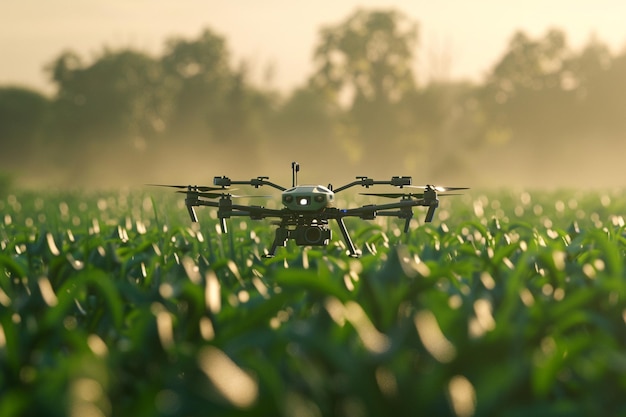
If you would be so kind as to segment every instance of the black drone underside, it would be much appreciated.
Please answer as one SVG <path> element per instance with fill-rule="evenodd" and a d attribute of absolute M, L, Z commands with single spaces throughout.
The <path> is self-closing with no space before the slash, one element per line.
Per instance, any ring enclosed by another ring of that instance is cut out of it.
<path fill-rule="evenodd" d="M 423 206 L 428 208 L 424 221 L 431 222 L 439 202 L 438 197 L 456 194 L 437 194 L 452 191 L 469 189 L 464 187 L 411 186 L 411 177 L 393 177 L 389 180 L 377 181 L 367 177 L 357 177 L 355 181 L 338 188 L 317 186 L 297 186 L 298 163 L 292 163 L 293 183 L 290 189 L 270 182 L 268 177 L 259 177 L 245 181 L 234 181 L 227 177 L 214 177 L 214 186 L 171 185 L 151 184 L 158 186 L 178 188 L 178 192 L 186 195 L 185 203 L 192 222 L 198 221 L 194 208 L 202 206 L 216 207 L 223 234 L 227 232 L 226 219 L 233 217 L 248 217 L 253 220 L 274 219 L 277 226 L 274 240 L 266 256 L 273 257 L 278 246 L 285 246 L 288 240 L 294 240 L 298 246 L 323 246 L 329 243 L 332 236 L 328 221 L 335 220 L 347 246 L 349 256 L 360 257 L 360 252 L 354 246 L 344 222 L 344 218 L 353 217 L 371 221 L 380 215 L 405 219 L 404 232 L 408 232 L 413 213 L 413 207 Z M 421 188 L 423 192 L 413 193 L 362 193 L 360 194 L 398 200 L 387 204 L 370 204 L 355 208 L 344 209 L 335 207 L 331 202 L 336 194 L 355 186 L 369 188 L 375 185 L 389 185 L 401 188 Z M 231 194 L 231 185 L 244 185 L 256 188 L 267 186 L 280 190 L 284 207 L 280 209 L 270 209 L 262 206 L 235 204 L 233 200 L 243 196 Z"/>

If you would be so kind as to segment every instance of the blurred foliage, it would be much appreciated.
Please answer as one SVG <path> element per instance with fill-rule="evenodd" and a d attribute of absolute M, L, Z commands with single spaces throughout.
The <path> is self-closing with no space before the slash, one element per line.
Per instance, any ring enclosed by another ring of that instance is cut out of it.
<path fill-rule="evenodd" d="M 14 185 L 14 179 L 9 173 L 3 172 L 0 171 L 0 197 L 5 197 L 11 192 Z"/>
<path fill-rule="evenodd" d="M 276 228 L 265 221 L 231 220 L 229 235 L 218 234 L 214 218 L 191 227 L 180 197 L 123 190 L 115 193 L 72 192 L 16 193 L 0 199 L 0 400 L 0 416 L 75 415 L 112 416 L 369 416 L 417 414 L 444 416 L 561 416 L 624 415 L 626 288 L 626 228 L 623 217 L 626 207 L 620 191 L 586 192 L 478 191 L 453 199 L 442 200 L 436 221 L 416 228 L 408 235 L 398 233 L 403 221 L 384 217 L 371 222 L 356 221 L 349 227 L 364 256 L 350 259 L 337 238 L 327 247 L 311 249 L 287 245 L 272 259 L 262 258 Z"/>
<path fill-rule="evenodd" d="M 487 113 L 493 120 L 492 124 L 500 123 L 514 134 L 539 144 L 556 137 L 556 144 L 580 139 L 582 132 L 600 130 L 613 134 L 624 129 L 624 119 L 616 116 L 626 105 L 623 95 L 609 93 L 608 85 L 617 89 L 625 83 L 624 72 L 620 69 L 624 56 L 612 57 L 606 46 L 594 39 L 577 55 L 568 48 L 564 32 L 550 29 L 543 39 L 534 40 L 521 33 L 517 33 L 510 42 L 509 48 L 488 78 L 485 88 Z"/>
<path fill-rule="evenodd" d="M 166 41 L 162 53 L 156 57 L 137 50 L 104 48 L 89 61 L 69 50 L 61 53 L 45 67 L 57 91 L 51 98 L 22 87 L 0 87 L 0 135 L 3 145 L 0 164 L 19 178 L 39 179 L 44 185 L 93 184 L 105 178 L 112 183 L 144 171 L 154 175 L 173 166 L 186 174 L 199 164 L 218 164 L 240 157 L 246 148 L 246 170 L 272 169 L 276 160 L 318 161 L 324 151 L 324 166 L 366 167 L 369 175 L 388 175 L 391 167 L 445 180 L 457 173 L 469 174 L 494 161 L 503 161 L 493 169 L 503 175 L 506 168 L 519 175 L 513 166 L 520 159 L 554 166 L 550 175 L 576 173 L 571 161 L 589 157 L 606 158 L 619 153 L 625 128 L 626 53 L 613 54 L 599 39 L 593 38 L 580 50 L 571 49 L 563 32 L 554 28 L 535 39 L 522 32 L 514 33 L 505 51 L 479 84 L 436 76 L 422 83 L 414 73 L 415 58 L 420 50 L 418 24 L 399 11 L 359 9 L 339 23 L 322 27 L 312 53 L 313 69 L 306 84 L 281 94 L 268 83 L 255 83 L 250 62 L 232 62 L 226 39 L 207 28 L 193 39 L 172 38 Z"/>

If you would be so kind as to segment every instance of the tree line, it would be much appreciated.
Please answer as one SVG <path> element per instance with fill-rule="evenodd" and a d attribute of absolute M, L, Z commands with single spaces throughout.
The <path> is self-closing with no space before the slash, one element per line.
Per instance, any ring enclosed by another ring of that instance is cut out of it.
<path fill-rule="evenodd" d="M 320 168 L 344 167 L 359 175 L 418 174 L 445 177 L 445 173 L 465 175 L 475 163 L 516 157 L 535 158 L 545 164 L 564 156 L 581 157 L 570 149 L 611 149 L 623 142 L 626 122 L 626 51 L 616 54 L 595 37 L 579 50 L 569 47 L 565 33 L 553 28 L 535 39 L 520 31 L 513 34 L 505 51 L 480 83 L 445 79 L 423 83 L 412 70 L 419 43 L 418 23 L 396 10 L 358 10 L 338 24 L 323 27 L 313 51 L 313 69 L 306 82 L 286 94 L 252 81 L 250 66 L 245 62 L 232 64 L 226 39 L 207 27 L 195 39 L 172 38 L 166 41 L 161 55 L 154 56 L 138 50 L 105 48 L 91 61 L 71 51 L 63 51 L 44 68 L 56 89 L 52 97 L 26 87 L 0 86 L 0 172 L 35 182 L 43 179 L 60 184 L 86 185 L 105 175 L 113 183 L 129 177 L 153 178 L 160 171 L 176 178 L 200 169 L 217 174 L 211 167 L 243 166 L 242 170 L 255 176 L 272 169 L 275 163 L 294 160 L 307 161 Z"/>

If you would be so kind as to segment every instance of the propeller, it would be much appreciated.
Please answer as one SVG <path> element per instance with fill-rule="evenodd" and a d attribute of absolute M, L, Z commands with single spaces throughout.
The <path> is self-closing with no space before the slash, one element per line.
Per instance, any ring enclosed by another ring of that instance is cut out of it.
<path fill-rule="evenodd" d="M 270 198 L 273 196 L 267 195 L 236 195 L 225 193 L 200 192 L 197 191 L 177 191 L 175 192 L 188 195 L 192 195 L 198 197 L 202 197 L 210 199 L 215 199 L 224 197 L 233 198 Z"/>
<path fill-rule="evenodd" d="M 423 193 L 413 194 L 415 193 L 358 193 L 361 195 L 375 196 L 379 197 L 392 198 L 415 198 L 417 199 L 425 197 Z"/>
<path fill-rule="evenodd" d="M 221 187 L 202 186 L 192 185 L 177 185 L 155 184 L 147 184 L 148 186 L 167 187 L 172 188 L 185 189 L 189 191 L 198 191 L 203 192 L 220 190 L 224 190 L 227 188 Z"/>
<path fill-rule="evenodd" d="M 418 194 L 412 193 L 360 193 L 360 195 L 365 195 L 381 197 L 390 198 L 413 198 L 417 199 L 424 198 L 424 193 L 416 193 Z M 440 197 L 459 195 L 462 195 L 458 193 L 448 193 L 450 194 L 445 194 L 437 195 Z"/>
<path fill-rule="evenodd" d="M 405 186 L 405 188 L 418 188 L 428 190 L 433 190 L 439 192 L 455 191 L 462 190 L 466 190 L 470 188 L 466 187 L 447 187 L 431 185 L 419 186 L 415 186 L 409 185 L 411 186 Z"/>

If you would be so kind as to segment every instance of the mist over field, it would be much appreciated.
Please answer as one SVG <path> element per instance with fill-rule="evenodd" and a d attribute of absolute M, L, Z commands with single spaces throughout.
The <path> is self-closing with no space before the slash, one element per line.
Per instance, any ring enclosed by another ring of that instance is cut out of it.
<path fill-rule="evenodd" d="M 547 28 L 540 37 L 513 30 L 505 49 L 480 82 L 436 77 L 423 81 L 415 74 L 413 62 L 421 47 L 420 24 L 398 10 L 361 9 L 319 29 L 316 44 L 310 45 L 312 66 L 307 81 L 287 93 L 275 89 L 270 69 L 261 83 L 248 61 L 232 64 L 229 40 L 209 27 L 189 39 L 172 35 L 158 55 L 131 48 L 103 48 L 98 55 L 87 57 L 66 49 L 42 66 L 56 88 L 52 96 L 24 86 L 0 85 L 0 174 L 16 186 L 39 187 L 136 187 L 151 183 L 210 184 L 214 176 L 226 175 L 237 180 L 269 175 L 273 181 L 289 185 L 291 161 L 301 163 L 300 182 L 340 185 L 362 175 L 384 179 L 394 175 L 412 176 L 415 184 L 431 183 L 477 187 L 618 187 L 626 185 L 622 165 L 626 147 L 626 52 L 613 53 L 601 39 L 592 38 L 581 49 L 568 44 L 568 34 L 557 28 Z"/>

